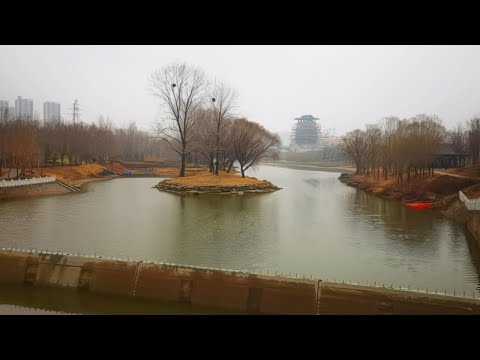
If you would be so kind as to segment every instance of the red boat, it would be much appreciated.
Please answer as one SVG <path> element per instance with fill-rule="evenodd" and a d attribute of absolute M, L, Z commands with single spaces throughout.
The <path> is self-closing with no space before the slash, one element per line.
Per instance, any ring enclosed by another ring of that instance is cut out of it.
<path fill-rule="evenodd" d="M 432 202 L 425 202 L 423 203 L 409 203 L 404 205 L 408 208 L 415 209 L 425 209 L 430 208 L 434 205 L 433 204 Z"/>

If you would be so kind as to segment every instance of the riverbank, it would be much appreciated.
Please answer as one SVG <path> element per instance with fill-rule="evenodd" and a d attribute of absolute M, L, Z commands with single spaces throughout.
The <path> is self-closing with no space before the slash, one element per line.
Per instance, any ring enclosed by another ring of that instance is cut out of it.
<path fill-rule="evenodd" d="M 130 171 L 130 170 L 118 163 L 110 163 L 105 165 L 95 164 L 89 164 L 73 166 L 53 167 L 34 169 L 32 176 L 56 176 L 57 180 L 65 183 L 68 185 L 80 188 L 84 185 L 90 182 L 118 177 Z"/>
<path fill-rule="evenodd" d="M 237 194 L 242 195 L 245 193 L 267 193 L 282 189 L 265 180 L 261 180 L 251 177 L 242 178 L 238 174 L 227 173 L 224 171 L 220 171 L 218 176 L 214 176 L 206 170 L 202 170 L 199 174 L 180 178 L 168 179 L 161 182 L 155 187 L 159 190 L 182 195 L 191 194 L 191 195 L 210 194 Z"/>
<path fill-rule="evenodd" d="M 57 181 L 80 190 L 84 190 L 87 185 L 92 182 L 109 180 L 127 175 L 133 177 L 137 176 L 170 177 L 174 177 L 178 176 L 179 168 L 155 168 L 152 173 L 146 174 L 140 170 L 136 169 L 130 169 L 117 162 L 103 164 L 88 164 L 72 166 L 67 165 L 54 167 L 36 168 L 27 174 L 28 178 L 36 177 L 55 176 Z M 8 199 L 25 198 L 68 194 L 73 192 L 57 183 L 49 183 L 43 184 L 4 188 L 0 188 L 0 199 Z M 204 168 L 187 168 L 186 172 L 186 176 L 191 176 L 205 170 Z"/>
<path fill-rule="evenodd" d="M 434 209 L 447 218 L 457 223 L 464 225 L 477 244 L 477 246 L 480 246 L 480 213 L 476 211 L 469 211 L 460 199 L 458 193 L 445 197 L 434 204 Z M 480 198 L 480 184 L 477 184 L 461 190 L 470 199 L 476 199 Z"/>
<path fill-rule="evenodd" d="M 435 201 L 449 195 L 458 194 L 458 191 L 480 183 L 480 179 L 476 179 L 437 174 L 433 176 L 412 178 L 408 183 L 405 179 L 401 184 L 391 177 L 387 180 L 381 179 L 377 179 L 371 174 L 370 176 L 363 174 L 352 174 L 342 173 L 338 180 L 348 185 L 364 191 L 368 193 L 382 198 L 407 202 L 428 201 Z"/>
<path fill-rule="evenodd" d="M 73 192 L 58 183 L 58 181 L 74 188 L 81 189 L 87 184 L 94 181 L 107 180 L 119 177 L 130 170 L 117 163 L 102 166 L 98 164 L 89 164 L 73 166 L 64 166 L 40 168 L 33 169 L 27 176 L 29 178 L 35 177 L 56 176 L 57 182 L 24 186 L 5 188 L 0 188 L 0 199 L 7 199 L 26 198 L 43 196 L 62 195 Z"/>
<path fill-rule="evenodd" d="M 4 200 L 26 198 L 38 197 L 43 196 L 60 195 L 64 195 L 72 192 L 71 191 L 55 182 L 51 182 L 53 183 L 48 183 L 32 185 L 14 187 L 6 188 L 0 188 L 0 200 Z"/>
<path fill-rule="evenodd" d="M 473 211 L 469 211 L 460 200 L 458 194 L 461 190 L 469 199 L 480 198 L 480 179 L 473 177 L 461 177 L 456 174 L 463 173 L 470 175 L 475 174 L 474 170 L 463 169 L 462 171 L 456 170 L 450 170 L 437 174 L 432 177 L 428 177 L 413 179 L 408 183 L 399 184 L 394 179 L 384 180 L 377 180 L 372 176 L 342 173 L 339 180 L 345 184 L 364 191 L 368 193 L 385 199 L 394 200 L 405 202 L 416 202 L 429 201 L 433 202 L 432 210 L 457 223 L 465 226 L 467 230 L 474 239 L 477 245 L 480 246 L 480 215 Z"/>

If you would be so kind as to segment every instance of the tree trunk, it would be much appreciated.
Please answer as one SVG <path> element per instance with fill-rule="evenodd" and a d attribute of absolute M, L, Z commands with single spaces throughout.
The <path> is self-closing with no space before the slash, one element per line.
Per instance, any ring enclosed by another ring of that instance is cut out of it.
<path fill-rule="evenodd" d="M 215 158 L 216 160 L 214 172 L 215 170 L 215 173 L 213 174 L 218 175 L 219 173 L 219 148 L 218 150 L 219 144 L 220 126 L 220 117 L 217 121 L 216 137 L 215 150 Z"/>
<path fill-rule="evenodd" d="M 235 160 L 232 160 L 230 163 L 230 164 L 227 170 L 227 173 L 229 173 L 233 165 Z"/>
<path fill-rule="evenodd" d="M 241 173 L 243 179 L 245 176 L 243 166 L 241 166 Z"/>
<path fill-rule="evenodd" d="M 360 174 L 361 167 L 359 163 L 357 161 L 356 166 L 356 174 Z"/>
<path fill-rule="evenodd" d="M 217 149 L 215 156 L 216 161 L 214 165 L 214 174 L 217 175 L 219 174 L 219 152 Z"/>
<path fill-rule="evenodd" d="M 185 175 L 186 156 L 186 154 L 184 153 L 182 153 L 181 158 L 181 167 L 179 177 L 184 177 Z"/>

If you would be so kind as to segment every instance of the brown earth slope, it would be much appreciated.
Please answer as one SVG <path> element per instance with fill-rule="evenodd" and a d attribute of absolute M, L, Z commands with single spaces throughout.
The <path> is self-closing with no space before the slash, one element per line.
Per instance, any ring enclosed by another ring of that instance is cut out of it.
<path fill-rule="evenodd" d="M 361 189 L 372 194 L 383 198 L 410 201 L 432 201 L 438 198 L 458 193 L 458 191 L 480 183 L 480 179 L 475 179 L 444 175 L 435 175 L 432 177 L 422 177 L 412 178 L 408 183 L 405 179 L 402 183 L 397 182 L 393 177 L 387 180 L 381 179 L 376 179 L 373 175 L 369 176 L 361 174 L 344 174 L 340 175 L 340 180 L 348 185 Z"/>

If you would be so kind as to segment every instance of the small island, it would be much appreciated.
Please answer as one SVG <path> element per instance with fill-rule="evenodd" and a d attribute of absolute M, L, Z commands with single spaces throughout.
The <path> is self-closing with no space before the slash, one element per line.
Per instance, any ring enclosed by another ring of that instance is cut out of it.
<path fill-rule="evenodd" d="M 219 175 L 215 176 L 205 170 L 199 174 L 195 175 L 164 180 L 155 186 L 158 190 L 177 194 L 186 195 L 217 194 L 233 194 L 242 195 L 245 193 L 267 193 L 276 191 L 282 189 L 265 180 L 259 180 L 253 177 L 241 177 L 237 174 L 228 173 L 224 171 L 219 171 Z"/>

